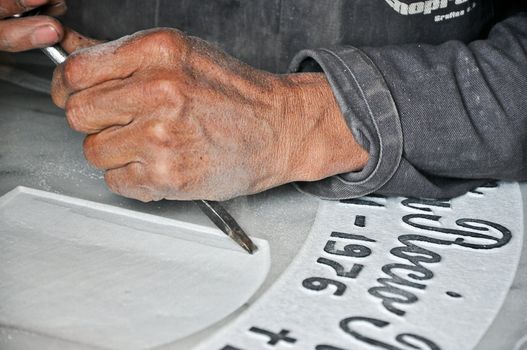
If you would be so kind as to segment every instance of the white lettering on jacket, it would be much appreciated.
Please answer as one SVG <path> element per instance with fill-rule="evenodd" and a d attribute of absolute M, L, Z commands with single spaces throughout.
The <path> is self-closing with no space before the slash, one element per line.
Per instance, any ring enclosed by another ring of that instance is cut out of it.
<path fill-rule="evenodd" d="M 461 7 L 450 13 L 434 16 L 434 20 L 437 22 L 462 16 L 476 7 L 476 1 L 464 0 L 431 0 L 407 2 L 399 0 L 385 0 L 386 3 L 395 11 L 400 14 L 405 16 L 410 15 L 416 15 L 420 14 L 425 15 L 429 15 L 438 10 L 446 9 L 452 5 L 460 6 L 466 3 L 466 7 Z"/>

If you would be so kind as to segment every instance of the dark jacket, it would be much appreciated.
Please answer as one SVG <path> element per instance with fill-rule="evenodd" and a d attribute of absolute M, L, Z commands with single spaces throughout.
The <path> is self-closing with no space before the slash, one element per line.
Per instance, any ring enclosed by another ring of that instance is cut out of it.
<path fill-rule="evenodd" d="M 456 196 L 489 179 L 527 181 L 527 15 L 521 13 L 526 1 L 454 0 L 241 0 L 161 1 L 152 16 L 153 22 L 145 22 L 145 13 L 141 11 L 142 23 L 128 16 L 129 26 L 120 21 L 113 29 L 116 36 L 144 26 L 172 26 L 216 43 L 228 52 L 256 67 L 276 72 L 285 72 L 289 62 L 291 71 L 323 71 L 327 75 L 348 124 L 356 138 L 370 153 L 370 161 L 362 172 L 344 174 L 313 183 L 298 183 L 300 189 L 324 198 L 336 199 L 356 197 L 375 192 L 388 195 L 439 197 Z M 84 18 L 100 18 L 105 15 L 91 2 L 84 8 L 72 0 L 71 8 L 81 10 Z M 91 34 L 97 35 L 98 24 L 93 23 L 94 27 Z M 111 28 L 104 27 L 105 34 L 113 32 Z M 144 1 L 138 1 L 137 7 L 144 7 Z M 116 13 L 111 9 L 104 9 L 105 13 Z M 106 24 L 112 20 L 101 19 Z"/>

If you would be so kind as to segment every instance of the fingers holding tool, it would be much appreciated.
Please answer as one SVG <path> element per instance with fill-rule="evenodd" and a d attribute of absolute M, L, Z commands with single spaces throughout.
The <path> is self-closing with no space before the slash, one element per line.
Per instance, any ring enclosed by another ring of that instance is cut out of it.
<path fill-rule="evenodd" d="M 61 41 L 64 35 L 64 29 L 60 22 L 51 16 L 60 15 L 65 12 L 66 6 L 64 1 L 52 0 L 0 0 L 0 51 L 17 52 L 28 50 L 36 48 L 41 48 L 53 45 Z M 12 17 L 42 7 L 42 15 L 22 18 L 14 18 Z"/>

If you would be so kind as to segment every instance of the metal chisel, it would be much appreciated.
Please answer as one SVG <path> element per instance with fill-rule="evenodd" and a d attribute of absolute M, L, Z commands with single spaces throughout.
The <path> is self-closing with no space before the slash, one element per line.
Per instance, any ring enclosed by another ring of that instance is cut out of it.
<path fill-rule="evenodd" d="M 205 215 L 206 214 L 213 223 L 228 236 L 232 239 L 244 249 L 252 255 L 257 250 L 257 246 L 252 241 L 229 213 L 217 202 L 201 200 L 196 200 L 195 202 Z M 67 58 L 67 53 L 58 45 L 41 49 L 56 65 L 63 63 Z"/>
<path fill-rule="evenodd" d="M 249 253 L 252 254 L 257 250 L 257 246 L 252 241 L 229 213 L 217 202 L 201 200 L 196 200 L 195 202 L 205 215 L 206 214 L 213 223 L 228 236 Z M 41 49 L 56 65 L 60 65 L 67 59 L 68 55 L 64 49 L 59 45 L 56 45 Z M 16 18 L 27 15 L 28 14 L 16 15 Z M 32 15 L 38 14 L 38 12 L 33 12 Z"/>

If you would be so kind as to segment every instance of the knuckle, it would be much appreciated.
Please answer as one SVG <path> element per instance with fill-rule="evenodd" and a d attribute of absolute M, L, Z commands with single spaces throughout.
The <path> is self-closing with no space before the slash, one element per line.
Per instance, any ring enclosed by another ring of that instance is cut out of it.
<path fill-rule="evenodd" d="M 165 194 L 170 193 L 171 196 L 181 196 L 191 191 L 192 181 L 183 173 L 179 173 L 173 169 L 173 168 L 168 162 L 158 162 L 149 170 L 149 186 L 157 193 L 161 193 Z"/>
<path fill-rule="evenodd" d="M 90 135 L 85 138 L 85 139 L 83 143 L 83 147 L 84 155 L 86 159 L 90 164 L 96 168 L 101 169 L 102 169 L 101 165 L 99 161 L 99 156 L 100 152 L 97 151 L 98 147 L 98 143 L 97 136 L 95 135 Z"/>
<path fill-rule="evenodd" d="M 194 182 L 188 175 L 188 171 L 179 171 L 174 165 L 168 155 L 162 159 L 157 159 L 149 166 L 146 179 L 150 188 L 157 193 L 170 193 L 172 197 L 175 196 L 180 197 L 192 192 Z"/>
<path fill-rule="evenodd" d="M 171 176 L 171 168 L 169 162 L 165 160 L 158 160 L 151 166 L 149 179 L 151 183 L 155 186 L 159 188 L 165 187 L 167 183 Z"/>
<path fill-rule="evenodd" d="M 75 103 L 72 98 L 71 98 L 66 101 L 65 108 L 65 110 L 66 118 L 71 128 L 76 131 L 80 131 L 80 127 L 77 116 L 77 112 L 75 107 L 74 105 Z"/>
<path fill-rule="evenodd" d="M 148 141 L 153 142 L 155 146 L 160 146 L 165 147 L 169 145 L 171 141 L 171 134 L 170 129 L 167 124 L 167 123 L 159 119 L 155 119 L 149 122 L 146 130 L 146 134 Z"/>
<path fill-rule="evenodd" d="M 167 29 L 160 29 L 153 32 L 149 35 L 149 39 L 155 45 L 160 48 L 171 48 L 180 46 L 184 39 L 184 34 L 177 30 L 171 29 L 165 28 Z"/>
<path fill-rule="evenodd" d="M 177 83 L 171 80 L 167 79 L 154 79 L 149 86 L 149 90 L 151 95 L 156 98 L 160 98 L 159 97 L 170 100 L 177 98 L 180 94 L 179 88 Z"/>
<path fill-rule="evenodd" d="M 63 80 L 66 85 L 67 86 L 74 90 L 78 88 L 82 79 L 82 72 L 81 65 L 82 59 L 77 55 L 72 55 L 66 61 L 63 65 L 63 71 L 62 69 L 63 76 Z"/>
<path fill-rule="evenodd" d="M 51 94 L 52 100 L 58 107 L 63 108 L 65 107 L 64 92 L 61 76 L 61 72 L 58 70 L 61 68 L 57 68 L 54 72 L 51 84 Z"/>
<path fill-rule="evenodd" d="M 157 44 L 166 44 L 171 43 L 173 35 L 172 31 L 171 31 L 167 29 L 160 29 L 153 32 L 149 35 L 149 39 Z"/>
<path fill-rule="evenodd" d="M 185 52 L 188 46 L 187 36 L 178 30 L 169 28 L 163 28 L 165 29 L 160 29 L 150 32 L 146 37 L 150 48 L 157 53 L 158 56 L 164 58 L 168 61 L 172 60 L 175 55 L 179 56 L 181 54 Z"/>
<path fill-rule="evenodd" d="M 81 112 L 83 108 L 79 107 L 78 99 L 74 96 L 66 100 L 65 111 L 66 117 L 69 124 L 72 129 L 79 132 L 84 132 L 85 130 L 83 120 L 81 116 L 82 112 Z"/>

